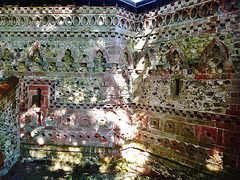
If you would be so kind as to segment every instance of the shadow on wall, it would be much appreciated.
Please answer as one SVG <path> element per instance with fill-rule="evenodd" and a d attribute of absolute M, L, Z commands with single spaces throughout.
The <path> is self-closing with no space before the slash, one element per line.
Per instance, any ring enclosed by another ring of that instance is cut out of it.
<path fill-rule="evenodd" d="M 66 94 L 58 97 L 61 102 L 57 108 L 51 107 L 48 97 L 52 97 L 55 95 L 51 91 L 55 90 L 56 95 L 61 93 L 57 86 L 63 86 L 63 91 L 68 91 L 71 95 L 72 89 L 76 89 L 77 85 L 85 82 L 75 79 L 61 82 L 54 84 L 48 80 L 22 80 L 22 110 L 20 118 L 22 149 L 22 155 L 26 160 L 33 159 L 52 159 L 52 165 L 49 170 L 54 172 L 62 169 L 65 171 L 72 171 L 79 166 L 84 170 L 89 164 L 96 167 L 98 172 L 121 171 L 125 172 L 131 169 L 131 172 L 154 176 L 163 177 L 161 174 L 156 174 L 153 170 L 146 167 L 148 153 L 144 153 L 140 155 L 138 148 L 134 150 L 131 143 L 125 147 L 121 146 L 132 141 L 136 133 L 136 126 L 132 125 L 131 86 L 132 82 L 127 65 L 130 61 L 126 61 L 118 66 L 113 66 L 110 72 L 103 75 L 106 86 L 104 92 L 102 102 L 92 104 L 85 100 L 85 96 L 83 96 L 83 104 L 77 104 L 72 97 Z M 69 108 L 66 104 L 71 101 L 78 107 L 74 108 Z M 94 91 L 91 97 L 96 97 L 101 100 Z M 123 57 L 125 60 L 129 57 L 125 52 Z M 101 52 L 97 58 L 102 59 Z M 101 83 L 97 81 L 97 86 Z M 90 86 L 91 82 L 87 85 Z"/>
<path fill-rule="evenodd" d="M 147 159 L 153 162 L 155 158 L 151 154 L 160 156 L 189 167 L 193 167 L 204 172 L 225 170 L 228 165 L 236 169 L 238 156 L 232 155 L 226 146 L 238 143 L 237 132 L 231 134 L 225 126 L 225 122 L 221 124 L 215 121 L 236 120 L 236 116 L 226 116 L 229 105 L 226 101 L 228 92 L 227 87 L 231 83 L 228 77 L 237 72 L 229 58 L 227 46 L 223 43 L 214 39 L 209 43 L 209 37 L 202 37 L 203 44 L 197 42 L 205 47 L 199 56 L 197 47 L 192 47 L 191 40 L 187 39 L 179 46 L 175 43 L 162 43 L 160 48 L 147 48 L 136 55 L 137 61 L 134 68 L 134 72 L 131 73 L 129 55 L 125 51 L 122 57 L 126 60 L 119 64 L 109 63 L 107 52 L 97 48 L 91 63 L 80 63 L 73 61 L 74 54 L 68 48 L 59 58 L 59 62 L 43 62 L 40 49 L 34 48 L 29 56 L 30 62 L 18 62 L 16 66 L 5 62 L 13 57 L 9 50 L 5 49 L 3 57 L 3 68 L 16 69 L 20 72 L 31 72 L 34 76 L 43 71 L 49 73 L 83 73 L 84 78 L 74 77 L 51 79 L 30 79 L 24 76 L 21 82 L 21 110 L 20 119 L 22 147 L 27 150 L 27 157 L 37 158 L 55 158 L 53 154 L 46 153 L 55 145 L 67 147 L 62 149 L 53 149 L 60 152 L 55 159 L 68 158 L 69 154 L 64 155 L 65 151 L 78 151 L 81 158 L 87 156 L 92 157 L 93 155 L 114 158 L 118 158 L 118 162 L 125 166 L 136 163 L 147 169 L 146 164 Z M 136 148 L 132 145 L 123 150 L 124 145 L 133 140 L 141 144 Z M 169 173 L 170 165 L 165 176 L 172 177 L 174 173 Z M 223 164 L 225 155 L 228 159 L 225 168 Z M 140 158 L 140 151 L 148 152 Z M 158 157 L 155 164 L 161 164 Z M 158 171 L 153 165 L 151 171 Z M 164 165 L 159 173 L 164 173 Z M 127 161 L 120 162 L 121 157 Z M 187 52 L 190 48 L 193 52 Z M 143 44 L 148 45 L 143 40 Z M 44 153 L 39 153 L 41 149 Z M 217 88 L 220 92 L 216 92 Z"/>
<path fill-rule="evenodd" d="M 8 172 L 9 169 L 19 160 L 20 156 L 20 144 L 19 129 L 19 125 L 16 119 L 18 112 L 18 107 L 17 103 L 18 95 L 18 85 L 19 79 L 14 76 L 10 76 L 12 77 L 7 77 L 4 81 L 0 83 L 0 138 L 0 176 Z"/>
<path fill-rule="evenodd" d="M 123 57 L 125 62 L 116 65 L 112 65 L 111 69 L 107 66 L 102 52 L 98 50 L 93 61 L 93 67 L 89 67 L 89 77 L 83 78 L 60 78 L 56 81 L 44 80 L 36 80 L 22 79 L 22 94 L 21 102 L 22 102 L 20 119 L 22 150 L 22 156 L 28 159 L 52 159 L 54 163 L 52 171 L 60 169 L 68 171 L 81 165 L 82 169 L 89 165 L 95 166 L 100 172 L 120 170 L 120 166 L 116 169 L 116 165 L 121 159 L 120 146 L 125 143 L 133 139 L 134 129 L 131 125 L 131 78 L 128 72 L 129 65 L 128 54 L 124 53 Z M 81 91 L 90 93 L 80 95 Z M 93 73 L 96 78 L 92 78 L 91 73 Z M 79 97 L 83 98 L 78 100 Z"/>
<path fill-rule="evenodd" d="M 233 83 L 238 76 L 238 71 L 229 58 L 229 51 L 227 46 L 222 42 L 213 37 L 209 43 L 209 35 L 201 37 L 201 40 L 192 38 L 178 40 L 181 47 L 173 42 L 162 42 L 160 47 L 156 46 L 148 47 L 149 51 L 142 52 L 136 55 L 139 60 L 135 66 L 135 76 L 133 86 L 133 125 L 137 125 L 137 132 L 133 142 L 138 142 L 150 149 L 149 152 L 180 164 L 183 165 L 180 169 L 186 176 L 193 177 L 192 174 L 184 170 L 183 166 L 195 169 L 199 171 L 195 177 L 200 176 L 201 172 L 218 177 L 230 177 L 235 178 L 239 173 L 239 169 L 236 151 L 238 151 L 239 140 L 236 138 L 239 133 L 237 124 L 233 125 L 239 118 L 239 113 L 234 113 L 230 114 L 228 109 L 232 104 L 240 102 L 227 100 L 232 92 L 239 93 L 239 89 L 234 83 L 230 89 L 231 80 Z M 150 56 L 151 57 L 149 65 L 144 67 Z M 196 49 L 196 44 L 199 44 L 199 49 Z M 140 41 L 138 43 L 147 44 Z M 169 162 L 164 165 L 168 166 Z M 197 51 L 201 48 L 201 52 Z"/>

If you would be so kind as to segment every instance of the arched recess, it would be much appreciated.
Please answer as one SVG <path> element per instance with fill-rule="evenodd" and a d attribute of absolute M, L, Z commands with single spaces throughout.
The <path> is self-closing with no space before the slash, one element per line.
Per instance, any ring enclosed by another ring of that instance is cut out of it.
<path fill-rule="evenodd" d="M 74 58 L 72 57 L 72 53 L 70 49 L 66 49 L 65 52 L 64 56 L 61 60 L 62 62 L 67 63 L 73 63 L 74 62 Z"/>
<path fill-rule="evenodd" d="M 38 42 L 35 42 L 33 46 L 29 49 L 28 54 L 28 58 L 31 59 L 34 54 L 34 52 L 38 51 L 40 54 L 42 58 L 43 56 L 42 50 Z"/>
<path fill-rule="evenodd" d="M 97 45 L 97 47 L 95 47 L 93 51 L 92 50 L 89 60 L 90 58 L 90 64 L 92 68 L 94 66 L 94 62 L 93 64 L 94 61 L 94 57 L 95 58 L 98 51 L 101 51 L 104 59 L 105 59 L 106 63 L 109 63 L 109 57 L 107 52 L 101 45 Z"/>
<path fill-rule="evenodd" d="M 15 70 L 13 66 L 14 62 L 16 62 L 16 55 L 15 51 L 11 48 L 9 44 L 6 43 L 2 48 L 1 50 L 0 65 L 2 70 Z"/>
<path fill-rule="evenodd" d="M 224 69 L 224 66 L 228 66 L 226 65 L 229 59 L 229 51 L 227 46 L 223 43 L 219 41 L 218 41 L 214 38 L 205 48 L 202 53 L 202 59 L 201 68 L 204 69 L 204 68 L 206 69 L 208 73 L 222 73 Z"/>
<path fill-rule="evenodd" d="M 183 59 L 181 60 L 185 59 L 185 55 L 182 49 L 176 44 L 174 44 L 167 54 L 166 58 L 167 58 L 168 61 L 172 58 L 175 51 L 177 51 L 179 53 L 180 57 L 180 59 Z"/>
<path fill-rule="evenodd" d="M 2 46 L 1 51 L 1 57 L 3 57 L 5 52 L 5 51 L 9 51 L 9 52 L 13 58 L 14 59 L 16 59 L 16 53 L 12 47 L 7 43 L 4 43 L 6 44 Z"/>
<path fill-rule="evenodd" d="M 43 69 L 42 65 L 43 59 L 42 50 L 38 42 L 35 42 L 33 46 L 29 49 L 28 54 L 28 60 L 31 62 L 26 62 L 25 66 L 26 65 L 29 66 L 31 70 L 31 71 L 35 72 L 39 72 L 43 71 Z"/>
<path fill-rule="evenodd" d="M 121 69 L 122 74 L 128 74 L 129 70 L 132 70 L 133 68 L 133 63 L 132 56 L 130 52 L 126 46 L 123 51 L 121 53 L 119 57 L 119 61 L 118 68 Z"/>
<path fill-rule="evenodd" d="M 127 58 L 127 61 L 129 65 L 130 70 L 131 69 L 133 69 L 133 60 L 132 55 L 128 48 L 126 46 L 120 55 L 120 56 L 119 60 L 121 64 L 125 59 L 126 58 Z M 124 56 L 126 56 L 126 55 L 127 53 L 127 57 Z"/>
<path fill-rule="evenodd" d="M 14 54 L 11 50 L 10 48 L 5 48 L 2 50 L 2 54 L 1 59 L 7 58 L 7 57 L 11 57 L 12 61 L 14 58 Z M 6 60 L 7 59 L 5 59 L 5 60 Z"/>
<path fill-rule="evenodd" d="M 107 52 L 102 46 L 98 44 L 93 50 L 91 53 L 88 64 L 87 66 L 90 68 L 93 68 L 94 71 L 99 72 L 103 71 L 103 73 L 106 69 L 105 66 L 108 62 L 109 64 L 109 57 Z M 100 63 L 102 64 L 97 65 L 99 67 L 94 67 L 94 66 L 99 63 Z M 101 57 L 99 57 L 97 56 L 101 55 Z M 100 60 L 101 59 L 103 60 Z"/>
<path fill-rule="evenodd" d="M 62 62 L 62 60 L 66 55 L 70 55 L 73 59 L 75 63 L 77 60 L 77 54 L 78 54 L 74 48 L 73 48 L 68 45 L 67 45 L 65 46 L 62 48 L 61 47 L 61 52 L 58 56 L 57 58 L 57 62 Z"/>
<path fill-rule="evenodd" d="M 152 63 L 151 64 L 151 60 L 155 58 L 152 54 L 148 48 L 147 48 L 144 50 L 144 54 L 142 54 L 136 63 L 135 68 L 135 72 L 138 74 L 148 74 Z"/>
<path fill-rule="evenodd" d="M 169 66 L 171 75 L 172 74 L 182 74 L 182 68 L 183 62 L 185 58 L 185 55 L 182 49 L 176 44 L 174 44 L 167 54 L 167 56 L 166 56 Z"/>

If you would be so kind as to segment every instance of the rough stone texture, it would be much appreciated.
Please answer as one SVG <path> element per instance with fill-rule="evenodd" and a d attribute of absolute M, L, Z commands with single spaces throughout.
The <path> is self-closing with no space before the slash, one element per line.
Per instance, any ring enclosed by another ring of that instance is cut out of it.
<path fill-rule="evenodd" d="M 1 176 L 7 173 L 10 168 L 19 160 L 20 156 L 20 130 L 19 126 L 18 119 L 19 108 L 17 103 L 18 103 L 19 92 L 18 91 L 18 79 L 15 77 L 9 77 L 8 79 L 3 82 L 0 83 L 0 89 L 1 95 L 5 95 L 0 100 L 0 128 L 1 126 L 0 133 L 0 176 Z"/>
<path fill-rule="evenodd" d="M 25 144 L 34 147 L 38 145 L 54 145 L 76 147 L 91 147 L 94 153 L 100 148 L 113 148 L 119 153 L 115 156 L 122 154 L 121 146 L 130 141 L 137 142 L 148 148 L 145 152 L 161 158 L 165 158 L 175 163 L 166 163 L 166 167 L 185 172 L 185 168 L 192 168 L 199 171 L 198 179 L 205 173 L 221 178 L 232 175 L 235 179 L 240 169 L 239 156 L 240 92 L 239 85 L 240 81 L 239 44 L 239 4 L 235 1 L 178 1 L 156 10 L 137 15 L 115 7 L 1 7 L 0 43 L 1 67 L 4 76 L 13 74 L 21 79 L 20 86 L 20 108 L 19 119 L 21 130 L 22 153 L 27 157 L 31 157 Z M 162 165 L 154 158 L 150 158 L 150 162 Z M 191 173 L 185 176 L 191 179 Z M 150 171 L 157 171 L 153 167 Z M 182 176 L 178 174 L 174 178 Z"/>
<path fill-rule="evenodd" d="M 239 94 L 239 57 L 237 45 L 239 41 L 239 12 L 232 9 L 236 5 L 232 1 L 230 9 L 226 9 L 227 3 L 211 2 L 202 2 L 198 4 L 193 4 L 184 9 L 175 10 L 172 14 L 158 14 L 155 18 L 165 17 L 166 21 L 161 22 L 160 28 L 153 28 L 152 31 L 147 32 L 147 28 L 151 30 L 151 22 L 155 21 L 150 12 L 148 17 L 144 19 L 145 31 L 141 31 L 136 38 L 135 52 L 138 52 L 136 56 L 136 67 L 140 66 L 146 60 L 150 62 L 148 66 L 142 66 L 142 69 L 136 69 L 137 77 L 133 79 L 133 118 L 133 124 L 137 126 L 138 132 L 136 132 L 135 141 L 142 143 L 151 147 L 154 154 L 161 154 L 161 156 L 187 166 L 216 175 L 220 178 L 234 174 L 239 174 L 240 167 L 238 159 L 239 143 L 239 119 L 240 113 L 238 107 L 240 103 Z M 184 11 L 189 12 L 189 16 L 183 19 Z M 168 15 L 173 18 L 168 21 Z M 197 10 L 198 13 L 193 13 Z"/>

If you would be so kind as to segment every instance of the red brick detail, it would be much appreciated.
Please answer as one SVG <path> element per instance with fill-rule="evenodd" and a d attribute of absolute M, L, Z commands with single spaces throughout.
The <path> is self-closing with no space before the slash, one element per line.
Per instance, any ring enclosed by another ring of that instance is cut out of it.
<path fill-rule="evenodd" d="M 229 104 L 240 104 L 240 99 L 234 98 L 226 98 L 226 102 Z"/>
<path fill-rule="evenodd" d="M 105 82 L 105 86 L 116 86 L 118 85 L 114 82 Z"/>
<path fill-rule="evenodd" d="M 217 145 L 223 146 L 222 145 L 222 140 L 223 134 L 223 130 L 218 129 L 217 141 Z"/>
<path fill-rule="evenodd" d="M 229 130 L 235 130 L 235 124 L 231 123 L 227 123 L 221 122 L 220 123 L 216 123 L 216 127 L 219 128 Z"/>
<path fill-rule="evenodd" d="M 235 152 L 235 150 L 233 149 L 228 148 L 224 148 L 224 151 L 223 152 L 229 155 L 230 154 L 234 154 Z"/>
<path fill-rule="evenodd" d="M 200 138 L 200 141 L 210 143 L 217 143 L 217 130 L 216 128 L 212 128 L 203 126 L 196 126 L 196 136 L 199 140 Z"/>
<path fill-rule="evenodd" d="M 19 78 L 15 77 L 16 76 L 12 76 L 10 77 L 5 81 L 1 83 L 0 84 L 0 99 L 1 99 L 14 88 L 18 85 L 19 81 Z"/>
<path fill-rule="evenodd" d="M 31 108 L 33 99 L 34 98 L 32 97 L 37 95 L 37 89 L 40 88 L 41 90 L 41 107 L 44 108 L 48 108 L 49 104 L 49 86 L 45 85 L 41 85 L 39 86 L 30 86 L 29 89 L 29 95 L 30 99 L 29 101 L 28 108 Z"/>
<path fill-rule="evenodd" d="M 225 131 L 224 130 L 224 134 L 223 138 L 224 136 L 223 142 L 223 146 L 229 148 L 237 150 L 240 150 L 240 134 L 239 132 Z"/>
<path fill-rule="evenodd" d="M 202 75 L 195 75 L 195 79 L 208 79 L 208 75 L 204 75 L 206 74 Z"/>
<path fill-rule="evenodd" d="M 233 75 L 231 74 L 227 74 L 228 78 L 229 79 L 233 79 Z"/>
<path fill-rule="evenodd" d="M 240 112 L 240 105 L 238 105 L 237 107 L 237 111 L 238 109 Z"/>
<path fill-rule="evenodd" d="M 235 24 L 237 25 L 232 25 L 226 28 L 230 31 L 235 31 L 239 30 L 239 25 Z"/>
<path fill-rule="evenodd" d="M 212 28 L 212 29 L 201 31 L 200 30 L 199 35 L 209 34 L 212 33 L 216 32 L 216 28 Z"/>
<path fill-rule="evenodd" d="M 95 135 L 99 140 L 100 142 L 104 143 L 108 142 L 108 141 L 105 136 L 104 139 L 99 133 L 95 133 Z"/>
<path fill-rule="evenodd" d="M 234 46 L 234 48 L 240 48 L 240 43 L 235 43 Z"/>
<path fill-rule="evenodd" d="M 103 78 L 103 82 L 109 82 L 109 78 Z"/>
<path fill-rule="evenodd" d="M 239 85 L 240 84 L 240 80 L 233 79 L 232 81 L 232 85 Z"/>
<path fill-rule="evenodd" d="M 171 145 L 172 149 L 176 150 L 180 150 L 180 148 L 178 143 L 179 142 L 175 140 L 171 140 L 172 147 Z"/>
<path fill-rule="evenodd" d="M 93 136 L 92 134 L 87 132 L 86 135 L 86 137 L 90 139 L 92 141 L 97 141 L 98 139 L 94 137 Z"/>
<path fill-rule="evenodd" d="M 233 110 L 237 110 L 237 105 L 230 105 L 230 109 Z"/>
<path fill-rule="evenodd" d="M 232 110 L 226 110 L 226 114 L 231 115 L 240 116 L 240 111 Z"/>
<path fill-rule="evenodd" d="M 0 171 L 4 165 L 3 154 L 2 150 L 0 150 Z"/>
<path fill-rule="evenodd" d="M 237 169 L 235 168 L 237 168 L 237 164 L 238 160 L 237 156 L 235 156 L 231 155 L 230 157 L 229 155 L 228 164 L 231 168 Z"/>
<path fill-rule="evenodd" d="M 232 92 L 231 93 L 231 97 L 233 98 L 237 98 L 238 97 L 238 93 Z"/>
<path fill-rule="evenodd" d="M 140 131 L 135 134 L 136 136 L 135 137 L 140 140 L 141 140 L 141 139 L 143 135 Z"/>
<path fill-rule="evenodd" d="M 238 158 L 237 169 L 239 172 L 240 168 L 240 157 L 238 155 Z"/>
<path fill-rule="evenodd" d="M 30 85 L 29 90 L 37 90 L 39 88 L 43 91 L 48 91 L 48 88 L 50 87 L 46 86 L 31 86 Z"/>

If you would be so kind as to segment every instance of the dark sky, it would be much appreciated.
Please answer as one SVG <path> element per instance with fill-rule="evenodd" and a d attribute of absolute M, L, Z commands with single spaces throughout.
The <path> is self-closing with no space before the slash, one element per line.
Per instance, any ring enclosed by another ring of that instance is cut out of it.
<path fill-rule="evenodd" d="M 142 13 L 142 12 L 157 8 L 158 7 L 163 6 L 172 2 L 174 0 L 142 0 L 141 2 L 135 3 L 130 0 L 0 0 L 0 6 L 12 5 L 25 6 L 46 6 L 44 5 L 53 6 L 60 6 L 73 5 L 80 6 L 84 5 L 95 6 L 117 6 L 130 11 L 138 13 Z"/>

